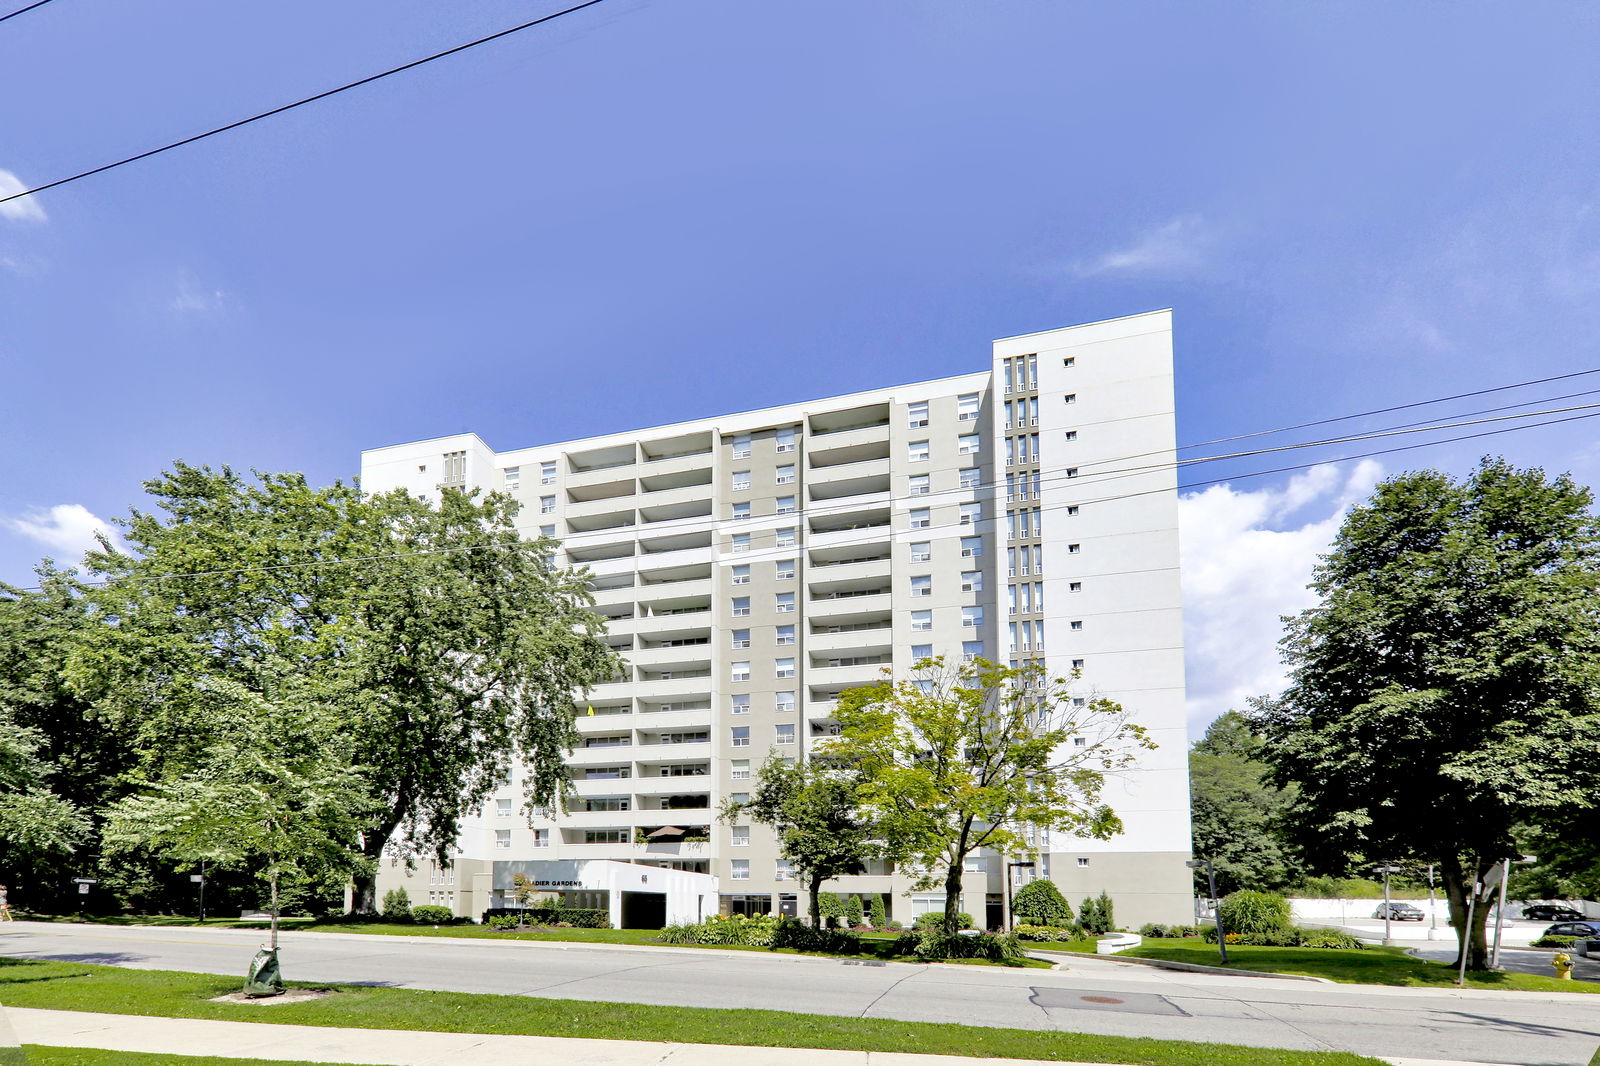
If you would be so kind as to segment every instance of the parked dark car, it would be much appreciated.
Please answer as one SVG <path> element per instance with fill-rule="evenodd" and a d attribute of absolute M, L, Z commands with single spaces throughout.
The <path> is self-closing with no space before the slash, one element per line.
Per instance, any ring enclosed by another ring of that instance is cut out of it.
<path fill-rule="evenodd" d="M 1526 920 L 1543 921 L 1577 921 L 1582 920 L 1586 917 L 1580 912 L 1569 907 L 1546 904 L 1540 904 L 1525 907 L 1522 912 L 1522 918 Z"/>
<path fill-rule="evenodd" d="M 1560 923 L 1548 927 L 1542 935 L 1543 937 L 1558 936 L 1572 937 L 1584 939 L 1600 939 L 1600 920 L 1585 920 Z"/>
<path fill-rule="evenodd" d="M 1386 905 L 1380 905 L 1374 913 L 1373 917 L 1379 919 L 1387 917 L 1391 920 L 1398 921 L 1423 921 L 1425 916 L 1423 911 L 1413 905 L 1402 902 L 1392 902 Z"/>

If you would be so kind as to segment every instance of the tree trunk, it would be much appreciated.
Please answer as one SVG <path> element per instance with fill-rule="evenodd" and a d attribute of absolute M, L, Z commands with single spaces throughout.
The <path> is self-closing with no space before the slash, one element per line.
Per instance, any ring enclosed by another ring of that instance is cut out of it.
<path fill-rule="evenodd" d="M 373 915 L 378 913 L 378 901 L 376 893 L 376 879 L 383 851 L 398 824 L 393 821 L 380 826 L 374 832 L 363 834 L 362 854 L 370 863 L 370 873 L 360 870 L 352 876 L 352 894 L 351 909 L 353 914 Z"/>
<path fill-rule="evenodd" d="M 944 932 L 946 936 L 955 936 L 960 928 L 957 916 L 959 912 L 964 856 L 949 865 L 945 882 L 946 898 L 944 920 Z"/>
<path fill-rule="evenodd" d="M 1458 968 L 1465 953 L 1467 970 L 1484 971 L 1489 969 L 1486 921 L 1488 914 L 1488 900 L 1483 898 L 1471 899 L 1475 885 L 1493 867 L 1493 863 L 1463 862 L 1459 856 L 1446 856 L 1439 864 L 1448 903 L 1451 924 L 1457 935 L 1458 955 L 1451 965 Z M 1469 899 L 1471 902 L 1471 922 L 1468 926 Z"/>
<path fill-rule="evenodd" d="M 814 875 L 809 880 L 808 890 L 809 894 L 809 915 L 812 929 L 821 929 L 820 902 L 820 887 L 824 879 Z"/>

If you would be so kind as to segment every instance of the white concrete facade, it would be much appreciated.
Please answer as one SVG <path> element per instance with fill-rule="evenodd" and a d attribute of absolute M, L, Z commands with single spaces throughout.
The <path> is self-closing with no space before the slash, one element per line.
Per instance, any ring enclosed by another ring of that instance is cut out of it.
<path fill-rule="evenodd" d="M 560 563 L 588 567 L 612 644 L 629 663 L 624 679 L 595 688 L 570 762 L 574 795 L 566 813 L 525 815 L 516 780 L 462 829 L 462 863 L 604 859 L 711 874 L 720 881 L 723 909 L 797 909 L 799 891 L 761 827 L 722 825 L 715 813 L 727 796 L 741 792 L 769 752 L 800 759 L 835 729 L 830 709 L 840 690 L 874 680 L 885 665 L 904 672 L 922 654 L 1044 659 L 1053 675 L 1081 671 L 1085 693 L 1116 698 L 1160 745 L 1107 789 L 1127 831 L 1110 841 L 1042 840 L 1032 875 L 1054 878 L 1072 900 L 1110 890 L 1120 923 L 1188 921 L 1191 909 L 1181 604 L 1179 590 L 1170 313 L 1164 311 L 997 341 L 981 372 L 624 433 L 498 452 L 470 433 L 363 452 L 361 482 L 372 492 L 399 488 L 432 497 L 445 485 L 511 492 L 523 505 L 518 528 L 560 540 Z M 907 880 L 884 867 L 825 886 L 840 893 L 883 894 L 900 921 L 943 904 L 938 893 L 910 893 Z M 971 863 L 962 906 L 983 925 L 1002 894 L 1002 859 Z"/>

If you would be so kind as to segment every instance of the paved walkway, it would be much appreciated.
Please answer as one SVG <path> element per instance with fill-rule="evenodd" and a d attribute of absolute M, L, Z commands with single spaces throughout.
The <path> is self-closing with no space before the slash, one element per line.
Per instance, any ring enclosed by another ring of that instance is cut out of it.
<path fill-rule="evenodd" d="M 570 1066 L 959 1066 L 964 1063 L 1046 1066 L 1045 1060 L 973 1059 L 940 1055 L 653 1042 L 360 1029 L 150 1017 L 18 1008 L 0 1009 L 0 1062 L 4 1062 L 6 1016 L 21 1044 L 93 1048 L 126 1052 L 254 1057 L 372 1066 L 458 1066 L 463 1060 L 519 1063 L 550 1062 Z M 1440 1060 L 1385 1059 L 1394 1066 L 1468 1066 Z M 1095 1066 L 1099 1064 L 1052 1062 L 1048 1066 Z"/>

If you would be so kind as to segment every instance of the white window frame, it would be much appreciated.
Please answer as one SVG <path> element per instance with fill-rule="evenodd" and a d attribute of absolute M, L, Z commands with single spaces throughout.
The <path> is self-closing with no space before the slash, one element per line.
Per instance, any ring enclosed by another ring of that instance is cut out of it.
<path fill-rule="evenodd" d="M 931 454 L 931 443 L 927 440 L 908 442 L 908 462 L 925 462 L 930 460 Z"/>
<path fill-rule="evenodd" d="M 923 428 L 929 425 L 929 401 L 924 401 L 908 403 L 907 408 L 908 428 L 913 429 Z"/>
<path fill-rule="evenodd" d="M 780 485 L 789 484 L 793 484 L 797 482 L 796 466 L 792 464 L 787 464 L 777 467 L 776 474 L 776 484 Z"/>
<path fill-rule="evenodd" d="M 751 665 L 749 661 L 735 661 L 730 664 L 730 674 L 731 682 L 735 683 L 748 682 L 751 677 Z"/>
<path fill-rule="evenodd" d="M 963 434 L 958 437 L 958 455 L 972 455 L 981 453 L 982 443 L 981 434 Z"/>
<path fill-rule="evenodd" d="M 910 561 L 914 563 L 931 561 L 931 542 L 912 542 L 910 546 Z"/>
<path fill-rule="evenodd" d="M 751 457 L 753 449 L 753 437 L 749 434 L 742 434 L 733 436 L 731 444 L 732 452 L 731 459 L 743 459 Z"/>
<path fill-rule="evenodd" d="M 976 393 L 959 395 L 957 401 L 958 421 L 972 421 L 978 419 L 981 411 L 981 395 Z"/>
<path fill-rule="evenodd" d="M 731 583 L 734 585 L 746 585 L 751 583 L 750 564 L 739 564 L 731 567 Z"/>
<path fill-rule="evenodd" d="M 746 491 L 750 489 L 752 484 L 752 472 L 748 470 L 731 472 L 730 485 L 731 491 Z"/>
<path fill-rule="evenodd" d="M 796 674 L 796 660 L 792 657 L 774 659 L 774 677 L 781 679 L 795 678 Z"/>

